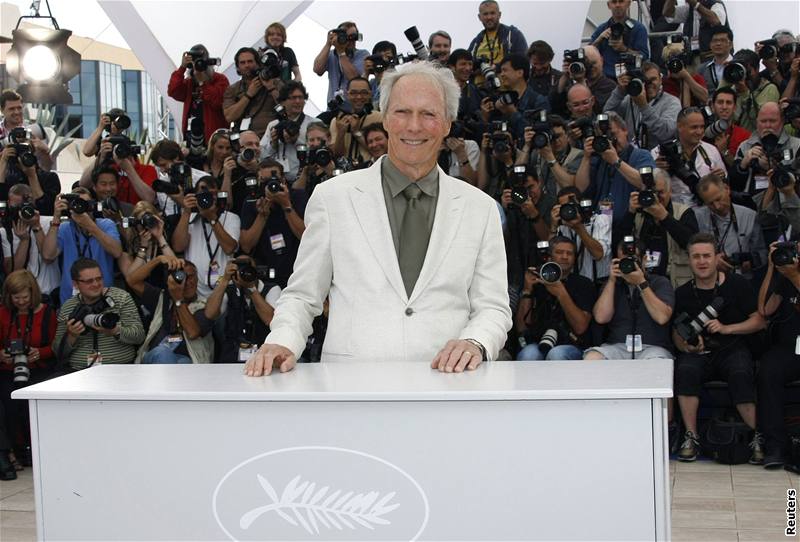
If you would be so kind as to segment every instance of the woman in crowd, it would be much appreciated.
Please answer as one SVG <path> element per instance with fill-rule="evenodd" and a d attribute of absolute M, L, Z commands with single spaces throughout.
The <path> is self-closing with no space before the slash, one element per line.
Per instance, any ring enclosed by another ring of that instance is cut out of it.
<path fill-rule="evenodd" d="M 15 471 L 23 469 L 22 464 L 30 465 L 30 436 L 27 402 L 11 400 L 10 394 L 17 388 L 44 381 L 54 373 L 55 357 L 51 346 L 56 330 L 56 313 L 49 305 L 42 303 L 42 294 L 34 276 L 28 270 L 18 270 L 8 275 L 3 285 L 0 315 L 0 399 L 4 418 L 0 420 L 0 479 L 14 479 L 8 468 L 9 462 Z"/>
<path fill-rule="evenodd" d="M 118 260 L 118 264 L 125 277 L 129 277 L 130 273 L 161 254 L 176 257 L 167 240 L 168 236 L 165 230 L 165 222 L 157 208 L 150 203 L 141 201 L 134 208 L 131 218 L 135 220 L 133 225 L 125 230 L 128 237 L 127 242 L 128 250 L 122 254 Z M 163 280 L 159 282 L 156 277 L 151 277 L 151 284 L 158 287 L 165 287 Z"/>
<path fill-rule="evenodd" d="M 230 175 L 230 172 L 236 167 L 236 163 L 233 154 L 228 130 L 218 130 L 212 135 L 209 143 L 203 170 L 222 182 L 226 172 Z M 231 160 L 226 159 L 231 158 Z"/>
<path fill-rule="evenodd" d="M 293 79 L 300 82 L 302 79 L 297 59 L 294 51 L 290 48 L 285 46 L 287 39 L 287 34 L 285 26 L 279 22 L 274 22 L 266 28 L 264 37 L 267 48 L 274 49 L 277 53 L 281 68 L 280 80 L 285 81 L 289 81 Z"/>

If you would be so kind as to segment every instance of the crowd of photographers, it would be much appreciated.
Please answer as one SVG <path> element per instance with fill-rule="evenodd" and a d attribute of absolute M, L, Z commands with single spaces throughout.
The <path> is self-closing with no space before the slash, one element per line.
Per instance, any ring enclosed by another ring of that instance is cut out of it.
<path fill-rule="evenodd" d="M 691 462 L 698 454 L 697 407 L 703 382 L 724 379 L 743 421 L 753 430 L 750 461 L 772 467 L 783 464 L 788 449 L 782 414 L 784 384 L 800 377 L 800 274 L 796 241 L 800 236 L 800 138 L 800 42 L 784 30 L 748 49 L 735 49 L 724 3 L 716 0 L 652 1 L 645 22 L 628 17 L 631 0 L 608 0 L 610 16 L 583 45 L 564 52 L 561 66 L 552 66 L 556 54 L 545 41 L 528 42 L 518 27 L 502 24 L 499 4 L 481 1 L 478 16 L 483 27 L 466 48 L 453 48 L 447 31 L 435 31 L 425 43 L 415 26 L 405 32 L 415 52 L 399 55 L 396 44 L 380 40 L 371 52 L 358 47 L 363 38 L 356 23 L 348 20 L 329 32 L 313 66 L 314 74 L 328 78 L 328 109 L 315 118 L 304 111 L 308 96 L 284 26 L 276 22 L 265 29 L 263 48 L 242 47 L 234 56 L 238 81 L 231 83 L 213 67 L 220 64 L 201 43 L 186 50 L 169 82 L 169 95 L 182 103 L 183 142 L 159 140 L 148 155 L 126 135 L 131 121 L 121 108 L 106 112 L 82 149 L 94 161 L 70 193 L 62 194 L 42 127 L 22 122 L 22 98 L 12 90 L 1 93 L 0 231 L 4 284 L 0 313 L 1 451 L 12 449 L 10 468 L 0 452 L 0 477 L 10 477 L 22 461 L 25 409 L 8 399 L 12 388 L 102 363 L 178 363 L 243 362 L 266 338 L 277 298 L 288 281 L 304 230 L 303 211 L 316 186 L 344 172 L 373 165 L 388 149 L 379 109 L 379 84 L 384 73 L 406 62 L 429 60 L 451 71 L 462 90 L 458 116 L 439 154 L 440 168 L 496 197 L 504 226 L 510 299 L 515 323 L 502 354 L 507 359 L 530 360 L 675 358 L 677 412 L 671 421 L 684 427 L 677 458 Z M 326 312 L 317 318 L 302 361 L 319 361 L 326 325 Z"/>

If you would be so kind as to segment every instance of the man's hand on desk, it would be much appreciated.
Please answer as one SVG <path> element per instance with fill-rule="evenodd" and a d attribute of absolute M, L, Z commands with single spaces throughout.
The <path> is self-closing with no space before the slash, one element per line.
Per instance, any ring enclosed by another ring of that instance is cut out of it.
<path fill-rule="evenodd" d="M 278 368 L 281 373 L 289 372 L 296 366 L 296 359 L 293 353 L 285 347 L 277 344 L 264 343 L 246 363 L 244 373 L 248 376 L 256 376 L 269 375 L 273 368 Z"/>
<path fill-rule="evenodd" d="M 441 372 L 463 372 L 465 369 L 472 370 L 476 368 L 482 363 L 483 357 L 480 348 L 473 343 L 466 340 L 450 340 L 436 356 L 431 365 L 432 369 L 437 369 Z"/>

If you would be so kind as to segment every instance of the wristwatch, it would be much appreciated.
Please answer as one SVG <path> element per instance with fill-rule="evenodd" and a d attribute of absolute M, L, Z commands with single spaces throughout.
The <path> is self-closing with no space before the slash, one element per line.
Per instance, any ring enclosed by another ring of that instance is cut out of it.
<path fill-rule="evenodd" d="M 557 160 L 555 159 L 551 160 L 546 161 L 547 165 L 552 168 L 557 162 Z"/>
<path fill-rule="evenodd" d="M 210 220 L 209 222 L 212 227 L 217 224 L 217 220 L 215 219 Z"/>
<path fill-rule="evenodd" d="M 466 341 L 469 342 L 479 348 L 482 357 L 482 361 L 487 361 L 486 350 L 484 346 L 479 342 L 476 340 L 471 338 L 467 338 Z"/>
<path fill-rule="evenodd" d="M 613 167 L 618 170 L 619 170 L 622 164 L 622 160 L 618 158 L 613 164 Z"/>
<path fill-rule="evenodd" d="M 178 300 L 174 302 L 174 304 L 176 308 L 180 307 L 183 303 L 182 300 Z"/>
<path fill-rule="evenodd" d="M 645 280 L 645 281 L 641 283 L 636 287 L 638 288 L 640 292 L 642 292 L 650 287 L 649 281 Z"/>
<path fill-rule="evenodd" d="M 35 233 L 39 233 L 41 230 L 42 229 L 38 227 L 36 228 L 32 228 L 31 231 Z"/>

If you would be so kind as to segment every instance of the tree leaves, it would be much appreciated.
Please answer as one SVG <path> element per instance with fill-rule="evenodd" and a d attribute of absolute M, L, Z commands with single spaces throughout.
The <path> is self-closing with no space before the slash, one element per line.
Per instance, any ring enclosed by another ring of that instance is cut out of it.
<path fill-rule="evenodd" d="M 374 531 L 376 525 L 390 525 L 390 521 L 383 517 L 399 507 L 400 503 L 391 503 L 397 492 L 389 492 L 381 498 L 377 490 L 365 493 L 345 492 L 338 490 L 330 492 L 329 485 L 318 489 L 315 483 L 308 481 L 301 482 L 300 474 L 292 479 L 282 491 L 280 496 L 266 478 L 259 474 L 257 480 L 271 502 L 247 512 L 240 519 L 240 528 L 247 530 L 259 517 L 272 510 L 291 525 L 302 527 L 308 534 L 319 534 L 321 526 L 327 529 L 343 530 L 342 525 L 354 531 L 360 526 Z"/>

